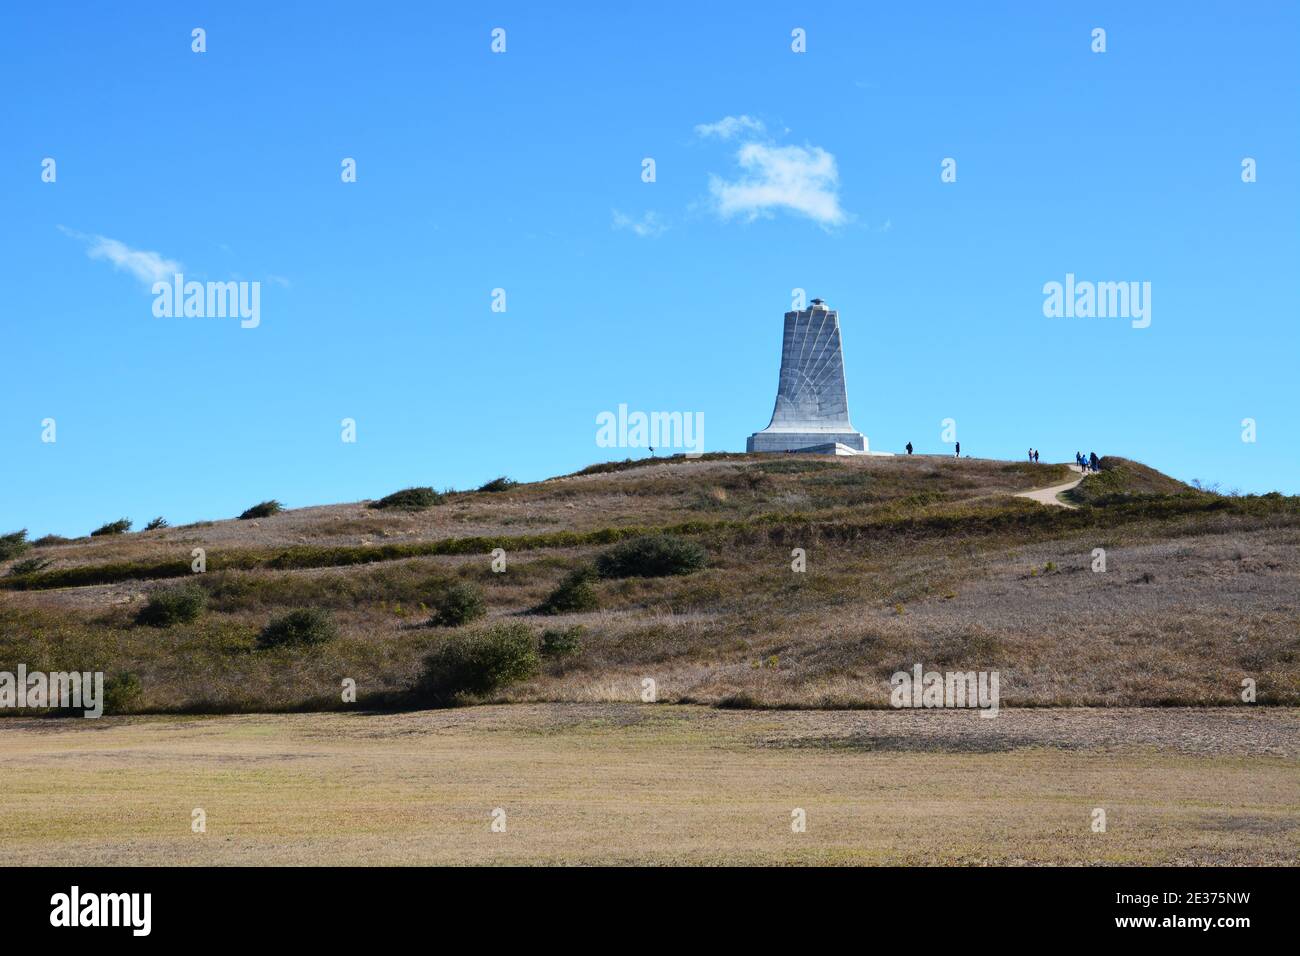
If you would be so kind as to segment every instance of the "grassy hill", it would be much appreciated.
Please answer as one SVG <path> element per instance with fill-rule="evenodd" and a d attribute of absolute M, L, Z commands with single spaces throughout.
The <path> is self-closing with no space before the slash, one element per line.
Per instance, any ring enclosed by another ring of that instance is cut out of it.
<path fill-rule="evenodd" d="M 1070 480 L 1065 466 L 932 457 L 834 459 L 812 456 L 709 455 L 702 458 L 608 463 L 549 480 L 472 492 L 403 494 L 381 501 L 286 510 L 269 516 L 43 543 L 0 562 L 0 670 L 104 670 L 119 713 L 340 709 L 344 679 L 355 681 L 359 706 L 410 706 L 430 654 L 442 680 L 462 679 L 460 700 L 639 701 L 646 677 L 654 680 L 659 700 L 731 706 L 852 708 L 888 706 L 889 675 L 918 663 L 937 670 L 999 670 L 1005 706 L 1224 704 L 1237 701 L 1243 677 L 1255 679 L 1261 703 L 1300 703 L 1300 500 L 1279 495 L 1230 497 L 1194 490 L 1136 462 L 1110 457 L 1076 489 L 1078 510 L 1046 507 L 1014 495 Z M 635 545 L 631 563 L 610 551 L 660 531 L 669 534 L 669 553 L 702 552 L 686 573 L 647 577 L 647 545 Z M 271 622 L 305 609 L 308 617 L 269 629 Z M 195 548 L 204 550 L 207 571 L 192 573 Z M 1106 571 L 1096 571 L 1096 549 L 1104 549 Z"/>
<path fill-rule="evenodd" d="M 1099 471 L 1086 476 L 1078 486 L 1066 493 L 1067 500 L 1080 504 L 1103 505 L 1145 497 L 1182 494 L 1192 490 L 1189 486 L 1140 463 L 1116 456 L 1106 456 L 1099 460 Z"/>

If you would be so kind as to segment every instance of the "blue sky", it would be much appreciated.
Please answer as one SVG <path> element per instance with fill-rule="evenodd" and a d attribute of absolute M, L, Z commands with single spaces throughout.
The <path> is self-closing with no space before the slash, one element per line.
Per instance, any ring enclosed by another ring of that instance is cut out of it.
<path fill-rule="evenodd" d="M 5 381 L 0 419 L 0 527 L 76 535 L 120 516 L 181 522 L 228 516 L 271 496 L 291 507 L 375 497 L 412 484 L 469 488 L 501 473 L 526 481 L 645 451 L 597 448 L 595 416 L 618 408 L 705 413 L 705 449 L 738 451 L 772 414 L 783 316 L 797 287 L 840 310 L 852 420 L 878 450 L 942 452 L 941 420 L 953 417 L 965 454 L 1067 461 L 1077 448 L 1134 457 L 1177 476 L 1249 491 L 1300 492 L 1297 411 L 1300 120 L 1297 4 L 1137 4 L 652 4 L 592 12 L 596 5 L 270 4 L 6 4 L 0 16 L 0 263 Z M 260 326 L 244 330 L 234 318 L 155 318 L 150 278 L 176 263 L 190 280 L 261 282 Z M 1070 273 L 1082 280 L 1151 282 L 1151 326 L 1137 330 L 1124 318 L 1045 318 L 1043 286 Z M 344 157 L 357 160 L 357 183 L 340 182 Z M 340 441 L 342 418 L 356 419 L 357 442 Z M 941 162 L 956 159 L 957 182 L 941 183 Z M 192 52 L 192 28 L 206 29 L 207 52 Z M 1244 157 L 1257 161 L 1257 182 L 1241 182 Z M 1256 420 L 1257 441 L 1242 442 L 1242 419 Z M 806 30 L 806 53 L 791 51 L 793 29 Z M 506 53 L 489 49 L 496 27 L 506 30 Z M 1095 27 L 1106 29 L 1106 53 L 1091 51 Z M 56 182 L 41 181 L 44 158 L 56 160 Z M 642 182 L 643 158 L 655 159 L 656 182 Z M 506 312 L 490 309 L 495 288 L 506 289 Z M 56 442 L 41 442 L 45 418 L 56 420 Z"/>

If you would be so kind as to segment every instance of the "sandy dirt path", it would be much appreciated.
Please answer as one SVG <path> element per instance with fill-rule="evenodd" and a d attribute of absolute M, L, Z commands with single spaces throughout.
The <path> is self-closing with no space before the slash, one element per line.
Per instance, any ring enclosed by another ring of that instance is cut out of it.
<path fill-rule="evenodd" d="M 1016 497 L 1024 497 L 1045 505 L 1063 507 L 1069 509 L 1074 509 L 1078 506 L 1059 500 L 1059 495 L 1074 488 L 1082 481 L 1084 476 L 1080 467 L 1076 465 L 1067 465 L 1071 470 L 1079 473 L 1079 477 L 1070 482 L 1040 489 L 1019 493 Z"/>

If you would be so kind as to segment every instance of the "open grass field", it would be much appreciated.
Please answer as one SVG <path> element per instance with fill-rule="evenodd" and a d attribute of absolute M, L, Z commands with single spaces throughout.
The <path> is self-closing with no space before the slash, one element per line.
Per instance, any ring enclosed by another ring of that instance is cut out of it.
<path fill-rule="evenodd" d="M 1295 864 L 1300 855 L 1300 712 L 1293 708 L 1007 710 L 991 721 L 970 712 L 755 712 L 666 705 L 525 704 L 404 713 L 8 720 L 0 724 L 5 793 L 0 803 L 0 850 L 8 864 L 707 864 Z M 193 809 L 206 811 L 206 833 L 191 832 Z M 1106 811 L 1106 833 L 1092 832 L 1094 809 Z M 806 832 L 791 831 L 794 809 L 806 811 Z M 505 832 L 492 832 L 493 810 L 505 812 Z"/>

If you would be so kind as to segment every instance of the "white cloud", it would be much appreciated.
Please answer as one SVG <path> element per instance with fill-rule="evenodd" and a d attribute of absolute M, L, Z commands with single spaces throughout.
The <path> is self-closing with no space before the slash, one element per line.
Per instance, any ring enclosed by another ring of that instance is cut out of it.
<path fill-rule="evenodd" d="M 655 238 L 663 234 L 668 228 L 654 211 L 648 211 L 638 220 L 634 219 L 616 209 L 613 212 L 613 220 L 612 225 L 614 229 L 628 229 L 643 238 Z"/>
<path fill-rule="evenodd" d="M 747 115 L 735 116 L 727 116 L 717 122 L 708 124 L 697 124 L 694 128 L 695 134 L 705 138 L 715 136 L 724 140 L 730 139 L 742 132 L 762 133 L 766 130 L 763 123 Z"/>
<path fill-rule="evenodd" d="M 741 215 L 751 220 L 783 208 L 806 216 L 824 226 L 840 225 L 848 217 L 839 204 L 838 174 L 834 156 L 819 147 L 773 146 L 748 142 L 737 153 L 737 162 L 749 175 L 731 183 L 713 175 L 710 180 L 710 189 L 718 213 L 725 218 Z"/>
<path fill-rule="evenodd" d="M 149 287 L 156 281 L 170 281 L 174 274 L 184 272 L 183 267 L 179 262 L 164 257 L 157 252 L 133 249 L 117 240 L 98 235 L 88 235 L 59 226 L 60 231 L 87 244 L 87 255 L 93 259 L 102 259 L 111 262 L 115 269 L 127 271 Z"/>

